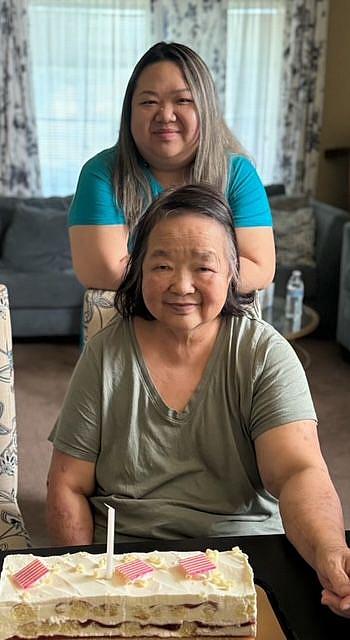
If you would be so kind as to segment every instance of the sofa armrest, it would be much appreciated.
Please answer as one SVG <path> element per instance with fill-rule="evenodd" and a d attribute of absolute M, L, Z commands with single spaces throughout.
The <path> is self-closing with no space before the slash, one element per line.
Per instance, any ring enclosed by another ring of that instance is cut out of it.
<path fill-rule="evenodd" d="M 273 184 L 265 185 L 265 190 L 268 197 L 276 196 L 285 195 L 285 187 L 283 184 L 279 183 L 271 183 Z"/>
<path fill-rule="evenodd" d="M 350 220 L 350 214 L 343 210 L 315 200 L 311 200 L 311 202 L 316 220 L 316 248 L 317 280 L 317 311 L 322 314 L 323 325 L 327 328 L 328 335 L 334 335 L 336 327 L 339 286 L 339 280 L 342 240 L 344 224 Z"/>
<path fill-rule="evenodd" d="M 343 232 L 342 255 L 341 261 L 340 284 L 340 289 L 338 313 L 337 336 L 337 341 L 344 347 L 350 351 L 350 221 L 344 225 Z"/>
<path fill-rule="evenodd" d="M 342 242 L 343 228 L 344 224 L 350 220 L 350 215 L 347 211 L 337 208 L 325 203 L 312 199 L 311 202 L 316 220 L 316 260 L 317 264 L 327 261 L 332 256 L 328 255 L 335 249 L 337 250 L 337 255 L 340 261 L 340 251 Z"/>

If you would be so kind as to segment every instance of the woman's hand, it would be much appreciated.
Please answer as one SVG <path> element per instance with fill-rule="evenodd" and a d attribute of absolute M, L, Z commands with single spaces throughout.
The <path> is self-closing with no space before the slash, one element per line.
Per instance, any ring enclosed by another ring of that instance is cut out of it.
<path fill-rule="evenodd" d="M 350 619 L 350 549 L 345 545 L 333 546 L 320 549 L 315 556 L 317 574 L 321 583 L 324 588 L 322 592 L 321 602 L 330 608 L 334 613 Z"/>

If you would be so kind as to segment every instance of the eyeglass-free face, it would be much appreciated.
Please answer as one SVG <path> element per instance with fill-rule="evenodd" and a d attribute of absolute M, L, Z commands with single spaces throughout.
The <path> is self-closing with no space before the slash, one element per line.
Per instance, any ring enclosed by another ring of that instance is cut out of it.
<path fill-rule="evenodd" d="M 132 98 L 131 131 L 136 145 L 141 155 L 151 168 L 157 171 L 168 170 L 176 171 L 185 167 L 192 161 L 197 151 L 199 136 L 199 122 L 197 109 L 193 100 L 192 95 L 178 66 L 172 62 L 164 61 L 147 66 L 140 75 Z"/>

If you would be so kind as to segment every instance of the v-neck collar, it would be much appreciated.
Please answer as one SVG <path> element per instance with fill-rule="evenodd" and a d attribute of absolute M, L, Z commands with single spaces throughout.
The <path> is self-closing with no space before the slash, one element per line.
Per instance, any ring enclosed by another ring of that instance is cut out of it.
<path fill-rule="evenodd" d="M 131 344 L 135 354 L 139 372 L 147 392 L 157 410 L 168 420 L 174 423 L 182 423 L 190 421 L 191 417 L 197 410 L 203 399 L 207 394 L 207 388 L 209 384 L 213 370 L 222 351 L 227 333 L 227 322 L 226 318 L 222 318 L 221 324 L 211 353 L 205 368 L 200 382 L 183 411 L 178 411 L 169 407 L 163 400 L 156 387 L 150 375 L 139 344 L 137 340 L 134 325 L 132 319 L 129 320 L 129 331 L 131 340 Z"/>

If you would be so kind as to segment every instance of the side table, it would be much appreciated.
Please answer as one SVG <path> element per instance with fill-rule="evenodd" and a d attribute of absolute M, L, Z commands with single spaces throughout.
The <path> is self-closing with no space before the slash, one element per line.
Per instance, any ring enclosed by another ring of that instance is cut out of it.
<path fill-rule="evenodd" d="M 294 344 L 296 340 L 306 336 L 313 332 L 317 327 L 319 323 L 319 315 L 315 310 L 308 306 L 303 304 L 303 311 L 300 329 L 296 330 L 293 327 L 292 322 L 285 317 L 285 297 L 275 296 L 271 307 L 263 309 L 262 314 L 262 318 L 274 326 L 286 339 L 292 343 L 294 348 L 299 355 L 305 369 L 310 365 L 310 357 L 306 350 L 299 345 Z"/>

